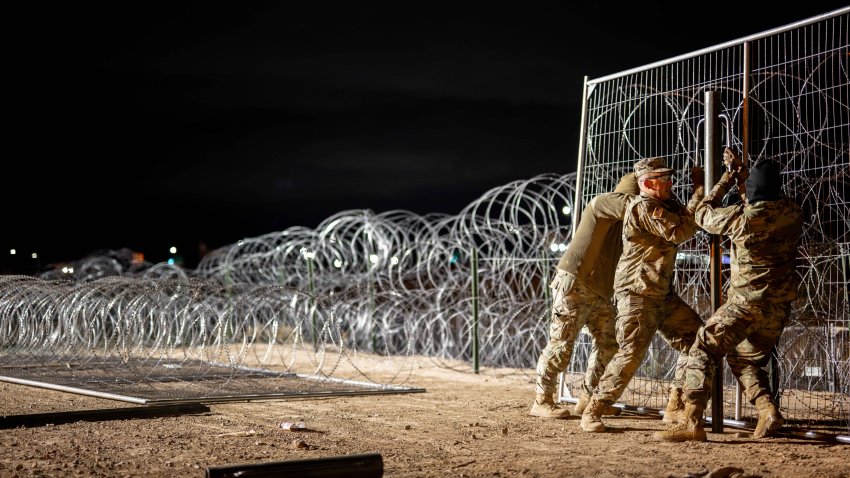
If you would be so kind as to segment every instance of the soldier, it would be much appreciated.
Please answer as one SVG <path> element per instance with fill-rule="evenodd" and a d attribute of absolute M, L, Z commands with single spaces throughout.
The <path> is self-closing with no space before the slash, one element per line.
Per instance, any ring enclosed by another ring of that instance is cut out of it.
<path fill-rule="evenodd" d="M 607 364 L 617 349 L 614 333 L 614 310 L 611 302 L 616 261 L 622 249 L 622 219 L 626 204 L 639 193 L 634 174 L 630 173 L 622 177 L 614 192 L 597 195 L 585 208 L 570 245 L 558 264 L 556 276 L 550 285 L 553 295 L 549 341 L 541 353 L 537 364 L 536 395 L 530 415 L 547 418 L 567 418 L 570 414 L 568 410 L 557 406 L 553 399 L 557 376 L 568 367 L 578 331 L 586 324 L 593 339 L 591 351 L 586 369 L 582 397 L 573 409 L 574 413 L 581 414 L 588 401 L 588 394 L 592 392 Z M 618 414 L 621 410 L 609 406 L 605 414 Z"/>
<path fill-rule="evenodd" d="M 672 169 L 668 168 L 664 158 L 649 158 L 635 163 L 635 172 L 641 193 L 628 204 L 623 221 L 623 251 L 618 262 L 614 287 L 617 306 L 616 330 L 619 349 L 608 365 L 589 404 L 583 413 L 580 426 L 585 432 L 604 432 L 605 426 L 600 419 L 604 410 L 618 399 L 642 362 L 656 331 L 681 355 L 675 371 L 665 418 L 669 422 L 680 420 L 684 407 L 681 397 L 687 353 L 702 322 L 697 313 L 672 291 L 672 281 L 678 245 L 691 238 L 697 229 L 691 212 L 697 201 L 692 198 L 687 209 L 672 195 Z"/>
<path fill-rule="evenodd" d="M 749 174 L 736 152 L 726 148 L 723 159 L 730 167 L 707 197 L 696 207 L 695 221 L 708 232 L 728 236 L 731 240 L 731 279 L 726 301 L 698 331 L 696 340 L 690 350 L 686 370 L 685 395 L 686 406 L 684 420 L 665 431 L 654 433 L 654 439 L 664 441 L 703 441 L 707 440 L 702 414 L 711 395 L 715 367 L 725 355 L 731 370 L 743 387 L 745 396 L 758 409 L 758 421 L 752 437 L 760 438 L 772 435 L 785 422 L 771 396 L 767 375 L 763 368 L 768 362 L 771 350 L 778 342 L 789 315 L 791 303 L 795 298 L 800 279 L 795 270 L 796 250 L 802 230 L 802 210 L 792 199 L 782 197 L 779 166 L 775 162 L 763 160 L 755 164 Z M 734 180 L 745 187 L 745 202 L 733 206 L 719 207 L 722 199 Z"/>

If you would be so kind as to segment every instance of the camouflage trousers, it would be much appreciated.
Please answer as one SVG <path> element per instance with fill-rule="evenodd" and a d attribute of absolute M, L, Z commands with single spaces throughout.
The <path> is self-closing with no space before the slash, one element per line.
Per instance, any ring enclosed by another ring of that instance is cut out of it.
<path fill-rule="evenodd" d="M 680 352 L 674 371 L 673 388 L 683 388 L 689 349 L 694 341 L 697 331 L 703 324 L 697 313 L 677 295 L 672 293 L 664 298 L 652 298 L 629 292 L 619 292 L 615 295 L 617 306 L 616 333 L 619 349 L 609 363 L 599 383 L 595 398 L 603 403 L 610 404 L 618 400 L 644 359 L 656 332 L 674 349 Z"/>
<path fill-rule="evenodd" d="M 551 396 L 555 391 L 559 374 L 567 369 L 570 363 L 576 338 L 582 327 L 586 326 L 592 338 L 592 345 L 586 368 L 583 388 L 589 394 L 597 384 L 607 364 L 617 349 L 615 337 L 614 321 L 615 313 L 611 301 L 601 297 L 592 292 L 572 275 L 559 269 L 556 276 L 550 285 L 553 295 L 549 340 L 538 360 L 536 371 L 536 393 Z"/>
<path fill-rule="evenodd" d="M 753 404 L 759 396 L 770 394 L 768 375 L 764 368 L 767 364 L 772 350 L 779 340 L 790 312 L 790 303 L 747 302 L 743 297 L 733 297 L 715 312 L 699 330 L 695 342 L 690 350 L 687 364 L 685 390 L 685 399 L 692 403 L 705 405 L 710 398 L 716 366 L 725 355 L 731 371 L 741 384 L 746 398 Z"/>

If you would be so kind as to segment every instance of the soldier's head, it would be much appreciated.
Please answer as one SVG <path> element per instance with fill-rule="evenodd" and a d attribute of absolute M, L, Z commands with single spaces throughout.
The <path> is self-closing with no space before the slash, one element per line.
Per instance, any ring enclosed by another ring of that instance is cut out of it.
<path fill-rule="evenodd" d="M 672 193 L 672 176 L 673 170 L 667 167 L 665 158 L 661 157 L 656 157 L 639 160 L 634 166 L 636 179 L 641 192 L 647 195 L 660 200 L 665 200 L 669 199 Z"/>
<path fill-rule="evenodd" d="M 750 168 L 749 175 L 745 182 L 747 200 L 751 204 L 761 201 L 773 201 L 782 198 L 781 188 L 780 168 L 778 162 L 767 160 L 763 160 L 756 163 Z"/>

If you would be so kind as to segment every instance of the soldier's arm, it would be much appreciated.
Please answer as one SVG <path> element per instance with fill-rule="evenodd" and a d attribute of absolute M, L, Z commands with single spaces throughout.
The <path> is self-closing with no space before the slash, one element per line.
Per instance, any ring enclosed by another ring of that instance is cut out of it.
<path fill-rule="evenodd" d="M 692 168 L 691 173 L 691 178 L 693 186 L 693 191 L 692 196 L 688 202 L 686 209 L 692 215 L 693 215 L 698 204 L 703 200 L 705 195 L 704 186 L 704 171 L 702 167 L 697 166 Z"/>
<path fill-rule="evenodd" d="M 735 180 L 734 176 L 728 172 L 724 172 L 721 178 L 702 202 L 711 204 L 712 206 L 716 208 L 721 206 L 721 201 L 731 187 Z"/>
<path fill-rule="evenodd" d="M 677 214 L 669 211 L 660 206 L 645 202 L 640 204 L 639 216 L 642 224 L 645 229 L 655 235 L 677 244 L 681 244 L 694 236 L 697 226 L 693 218 L 682 208 L 684 214 Z"/>
<path fill-rule="evenodd" d="M 597 219 L 601 219 L 622 220 L 627 204 L 634 196 L 628 194 L 618 193 L 604 193 L 594 198 L 591 202 L 594 203 L 594 211 Z"/>
<path fill-rule="evenodd" d="M 743 225 L 744 220 L 743 211 L 744 206 L 740 204 L 722 208 L 716 206 L 714 202 L 706 200 L 698 205 L 695 214 L 695 221 L 699 227 L 711 234 L 731 235 L 733 231 L 740 229 Z"/>

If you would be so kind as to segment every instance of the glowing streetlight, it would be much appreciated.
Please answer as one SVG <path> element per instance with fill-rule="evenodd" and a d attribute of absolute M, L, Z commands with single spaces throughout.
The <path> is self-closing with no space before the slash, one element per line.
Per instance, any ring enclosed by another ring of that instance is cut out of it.
<path fill-rule="evenodd" d="M 173 247 L 170 247 L 169 252 L 172 254 L 176 254 L 177 252 L 177 248 L 175 246 L 171 246 Z"/>
<path fill-rule="evenodd" d="M 562 213 L 565 215 L 570 215 L 572 210 L 570 206 L 564 206 L 562 209 Z"/>
<path fill-rule="evenodd" d="M 34 259 L 37 259 L 38 257 L 37 253 L 33 252 L 31 256 L 33 260 Z"/>
<path fill-rule="evenodd" d="M 10 255 L 16 255 L 16 249 L 11 249 L 10 251 Z"/>

